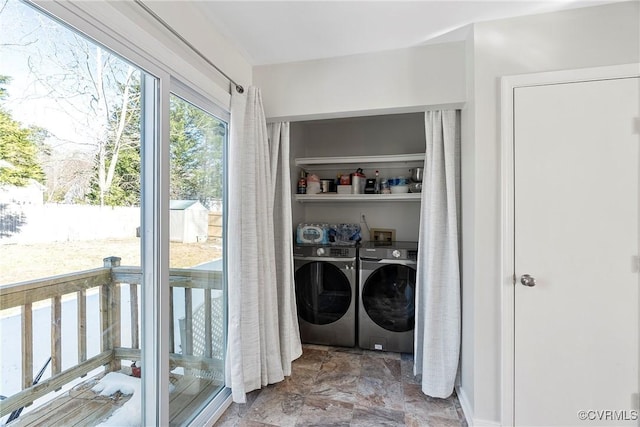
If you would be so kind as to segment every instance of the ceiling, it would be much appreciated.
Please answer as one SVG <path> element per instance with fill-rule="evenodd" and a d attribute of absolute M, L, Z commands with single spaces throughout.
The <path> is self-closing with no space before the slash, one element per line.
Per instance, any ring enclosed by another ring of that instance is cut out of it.
<path fill-rule="evenodd" d="M 316 59 L 411 47 L 429 43 L 463 40 L 471 23 L 613 2 L 617 0 L 566 0 L 544 1 L 522 0 L 500 1 L 473 1 L 457 0 L 435 1 L 273 1 L 217 1 L 193 1 L 194 9 L 213 24 L 221 33 L 234 43 L 236 47 L 252 65 L 260 65 Z"/>

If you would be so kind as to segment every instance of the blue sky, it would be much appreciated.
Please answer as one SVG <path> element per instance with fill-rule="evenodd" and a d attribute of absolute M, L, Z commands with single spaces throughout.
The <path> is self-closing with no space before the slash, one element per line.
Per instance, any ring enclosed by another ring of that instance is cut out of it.
<path fill-rule="evenodd" d="M 7 88 L 9 95 L 8 99 L 3 102 L 3 106 L 11 112 L 13 118 L 26 126 L 33 125 L 44 128 L 54 135 L 46 142 L 57 149 L 73 151 L 91 149 L 94 145 L 91 141 L 96 135 L 91 126 L 88 110 L 89 97 L 72 97 L 71 94 L 47 96 L 49 89 L 35 81 L 35 76 L 29 71 L 29 62 L 33 65 L 40 75 L 47 75 L 57 79 L 65 70 L 58 67 L 51 56 L 53 51 L 58 52 L 57 61 L 73 61 L 72 56 L 67 54 L 70 45 L 75 45 L 75 35 L 71 31 L 18 0 L 9 0 L 0 14 L 0 74 L 10 76 L 11 81 Z M 107 97 L 112 101 L 116 100 L 118 95 L 106 84 Z M 86 59 L 88 65 L 93 65 L 94 56 Z M 119 65 L 125 65 L 123 60 Z"/>

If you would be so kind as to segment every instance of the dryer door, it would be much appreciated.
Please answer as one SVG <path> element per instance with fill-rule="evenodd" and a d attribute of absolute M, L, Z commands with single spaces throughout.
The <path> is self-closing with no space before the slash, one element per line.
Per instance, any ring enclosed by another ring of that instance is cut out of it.
<path fill-rule="evenodd" d="M 299 317 L 312 324 L 319 325 L 329 324 L 338 320 L 346 314 L 352 302 L 352 286 L 349 278 L 341 268 L 353 275 L 354 269 L 352 263 L 344 262 L 332 263 L 324 261 L 313 261 L 302 263 L 296 262 L 296 265 L 302 264 L 296 269 L 295 280 L 297 307 Z"/>
<path fill-rule="evenodd" d="M 412 266 L 400 264 L 379 264 L 368 276 L 362 287 L 362 302 L 364 310 L 371 320 L 386 330 L 394 332 L 407 332 L 414 329 L 415 321 L 415 294 L 416 270 Z M 363 266 L 368 263 L 363 262 Z"/>

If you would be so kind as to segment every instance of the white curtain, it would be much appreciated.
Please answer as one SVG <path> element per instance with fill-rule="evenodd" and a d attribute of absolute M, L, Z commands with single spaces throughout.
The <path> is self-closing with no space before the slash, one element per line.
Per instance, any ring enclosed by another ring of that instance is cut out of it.
<path fill-rule="evenodd" d="M 295 275 L 293 255 L 293 242 L 291 178 L 290 171 L 290 161 L 289 122 L 267 124 L 271 152 L 272 192 L 274 199 L 274 247 L 276 262 L 276 273 L 278 297 L 278 308 L 281 348 L 280 347 L 284 376 L 291 376 L 291 361 L 299 357 L 302 353 L 302 349 L 299 331 L 294 280 Z"/>
<path fill-rule="evenodd" d="M 270 144 L 259 88 L 249 87 L 244 94 L 233 92 L 231 105 L 229 164 L 228 231 L 228 289 L 229 311 L 226 375 L 227 386 L 231 387 L 234 402 L 245 403 L 245 394 L 265 385 L 281 381 L 291 372 L 291 362 L 302 354 L 296 315 L 293 277 L 292 244 L 288 147 L 288 126 L 280 125 L 272 129 L 273 137 Z"/>
<path fill-rule="evenodd" d="M 447 398 L 453 391 L 459 360 L 461 319 L 459 245 L 460 215 L 460 111 L 445 111 L 431 111 L 425 113 L 426 144 L 425 167 L 422 195 L 417 273 L 414 374 L 422 374 L 422 391 L 431 397 Z"/>

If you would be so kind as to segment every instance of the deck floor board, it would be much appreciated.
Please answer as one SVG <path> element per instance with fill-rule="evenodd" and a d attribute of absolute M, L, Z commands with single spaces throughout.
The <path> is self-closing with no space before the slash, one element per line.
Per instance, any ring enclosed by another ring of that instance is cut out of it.
<path fill-rule="evenodd" d="M 41 408 L 29 413 L 22 415 L 16 420 L 11 424 L 12 426 L 31 427 L 35 427 L 40 422 L 42 417 L 41 412 L 52 413 L 56 412 L 59 408 L 65 405 L 71 398 L 67 396 L 62 396 L 48 403 Z"/>
<path fill-rule="evenodd" d="M 111 396 L 101 396 L 90 389 L 99 381 L 102 375 L 98 375 L 73 387 L 69 392 L 54 399 L 41 407 L 22 415 L 18 419 L 11 423 L 11 427 L 33 427 L 88 426 L 100 424 L 108 419 L 116 410 L 124 405 L 132 397 L 118 392 Z M 181 425 L 188 421 L 200 407 L 211 399 L 212 395 L 223 385 L 219 383 L 206 379 L 189 376 L 172 375 L 172 382 L 175 387 L 170 396 L 170 426 L 176 426 Z"/>

